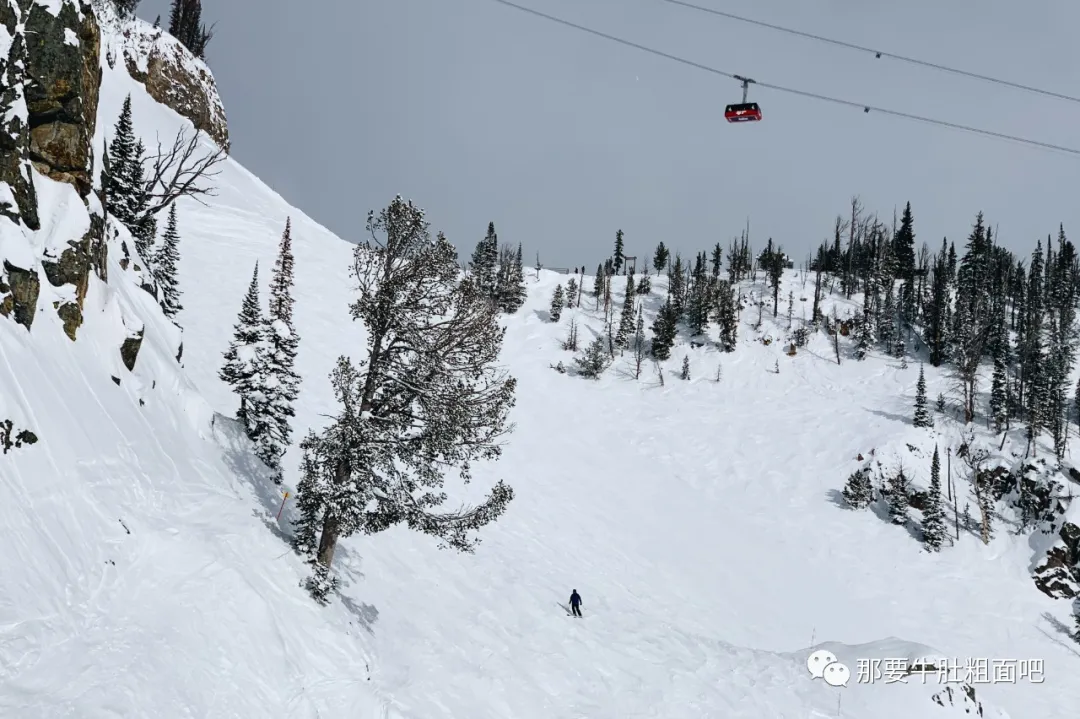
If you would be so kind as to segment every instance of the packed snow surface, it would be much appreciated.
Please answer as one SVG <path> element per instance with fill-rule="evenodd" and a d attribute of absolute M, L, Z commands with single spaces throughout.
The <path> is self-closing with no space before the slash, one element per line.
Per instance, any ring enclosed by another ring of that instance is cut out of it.
<path fill-rule="evenodd" d="M 516 427 L 500 463 L 477 468 L 475 486 L 454 495 L 474 498 L 499 477 L 516 489 L 514 503 L 472 556 L 439 551 L 432 539 L 399 530 L 345 540 L 335 560 L 346 586 L 328 608 L 318 608 L 299 587 L 306 570 L 287 545 L 292 504 L 269 482 L 231 420 L 237 402 L 216 375 L 256 261 L 264 294 L 286 216 L 293 220 L 301 397 L 294 426 L 296 441 L 335 410 L 328 375 L 338 355 L 364 356 L 364 334 L 348 316 L 351 246 L 294 209 L 233 160 L 226 162 L 208 206 L 180 203 L 183 370 L 174 361 L 174 331 L 135 285 L 91 283 L 78 342 L 64 337 L 45 288 L 32 334 L 6 320 L 0 324 L 0 416 L 39 434 L 40 442 L 0 458 L 0 537 L 0 715 L 15 717 L 335 717 L 515 719 L 746 718 L 900 719 L 973 716 L 955 683 L 941 707 L 929 698 L 947 691 L 937 680 L 866 684 L 855 681 L 859 660 L 931 657 L 1040 662 L 1045 680 L 975 685 L 987 717 L 1071 719 L 1080 703 L 1077 650 L 1057 627 L 1069 608 L 1036 592 L 1028 572 L 1033 552 L 1026 539 L 1002 530 L 986 548 L 968 534 L 939 554 L 927 554 L 907 530 L 841 507 L 837 495 L 858 454 L 908 441 L 926 447 L 928 435 L 909 424 L 918 365 L 880 357 L 837 363 L 823 335 L 792 357 L 758 336 L 784 337 L 786 317 L 766 318 L 759 333 L 749 327 L 756 310 L 744 309 L 736 353 L 690 347 L 681 336 L 660 384 L 651 364 L 635 382 L 627 354 L 594 383 L 549 368 L 572 357 L 559 347 L 571 316 L 579 316 L 583 347 L 603 325 L 591 295 L 553 324 L 546 315 L 552 292 L 567 276 L 530 272 L 527 304 L 507 320 L 504 362 L 519 382 Z M 119 68 L 104 71 L 97 148 L 131 92 L 136 130 L 148 140 L 176 132 L 183 120 L 157 104 Z M 21 250 L 39 255 L 84 220 L 65 193 L 47 185 L 42 195 L 44 226 Z M 851 667 L 852 681 L 839 688 L 811 678 L 805 662 L 815 649 L 828 650 Z M 146 339 L 133 373 L 119 363 L 120 329 L 137 317 L 146 323 Z M 789 271 L 780 294 L 795 291 L 797 319 L 808 313 L 812 287 Z M 584 598 L 584 619 L 569 618 L 563 606 L 575 587 Z M 658 279 L 644 305 L 651 322 L 666 286 Z M 477 236 L 452 238 L 466 257 L 488 221 L 477 217 Z M 947 387 L 947 378 L 928 368 L 931 398 Z M 299 453 L 286 456 L 286 482 L 296 485 Z M 946 419 L 936 429 L 944 445 L 956 440 Z M 691 380 L 677 378 L 684 355 L 690 356 Z M 15 231 L 0 225 L 5 255 Z M 929 459 L 913 473 L 925 485 Z"/>

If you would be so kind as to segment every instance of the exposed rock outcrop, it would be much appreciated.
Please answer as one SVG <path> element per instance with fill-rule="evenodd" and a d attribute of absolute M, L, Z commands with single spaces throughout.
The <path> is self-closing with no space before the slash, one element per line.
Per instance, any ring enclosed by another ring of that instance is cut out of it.
<path fill-rule="evenodd" d="M 125 45 L 123 49 L 123 59 L 129 74 L 144 85 L 150 96 L 190 120 L 197 129 L 204 131 L 228 153 L 230 142 L 225 111 L 213 76 L 208 67 L 178 41 L 160 28 L 153 28 L 137 20 L 124 29 Z"/>
<path fill-rule="evenodd" d="M 145 330 L 141 330 L 126 339 L 122 344 L 120 349 L 122 360 L 129 371 L 133 371 L 139 351 L 141 347 Z"/>
<path fill-rule="evenodd" d="M 1059 541 L 1047 551 L 1045 559 L 1033 571 L 1036 588 L 1054 598 L 1072 598 L 1080 596 L 1080 527 L 1070 522 L 1065 522 L 1058 533 Z"/>
<path fill-rule="evenodd" d="M 107 281 L 106 267 L 107 253 L 107 246 L 104 240 L 104 221 L 97 214 L 90 214 L 90 229 L 79 241 L 69 240 L 68 247 L 56 258 L 45 257 L 42 261 L 42 267 L 50 284 L 57 287 L 72 285 L 75 290 L 75 302 L 64 302 L 56 308 L 63 323 L 64 330 L 70 339 L 75 340 L 77 330 L 83 322 L 83 306 L 89 283 L 90 271 L 94 270 L 103 281 Z"/>
<path fill-rule="evenodd" d="M 25 87 L 30 133 L 30 157 L 39 171 L 53 179 L 74 185 L 84 198 L 92 191 L 92 145 L 96 122 L 101 74 L 100 61 L 101 33 L 92 8 L 80 0 L 63 3 L 56 15 L 45 5 L 33 4 L 26 19 L 27 74 L 35 80 Z"/>
<path fill-rule="evenodd" d="M 24 70 L 26 59 L 25 33 L 22 20 L 30 3 L 26 0 L 0 0 L 0 46 L 8 45 L 7 55 L 0 54 L 0 185 L 7 183 L 15 207 L 0 192 L 0 214 L 35 230 L 39 228 L 36 194 L 29 166 L 29 130 L 24 93 Z"/>
<path fill-rule="evenodd" d="M 3 263 L 3 275 L 0 275 L 0 315 L 7 317 L 12 317 L 14 321 L 30 329 L 35 315 L 40 288 L 40 281 L 36 271 L 23 269 L 14 266 L 5 259 Z"/>

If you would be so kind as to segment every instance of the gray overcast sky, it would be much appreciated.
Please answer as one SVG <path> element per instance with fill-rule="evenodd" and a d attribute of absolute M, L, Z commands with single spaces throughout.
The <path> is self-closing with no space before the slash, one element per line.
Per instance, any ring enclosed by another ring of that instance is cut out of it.
<path fill-rule="evenodd" d="M 649 255 L 659 239 L 688 255 L 737 235 L 748 219 L 755 248 L 771 236 L 799 260 L 831 232 L 833 219 L 855 194 L 890 223 L 894 207 L 912 201 L 918 239 L 936 248 L 944 235 L 961 245 L 978 210 L 1000 226 L 1003 244 L 1026 253 L 1060 223 L 1080 243 L 1080 158 L 766 90 L 750 91 L 763 108 L 763 122 L 730 125 L 723 120 L 724 105 L 742 97 L 738 83 L 536 18 L 486 0 L 204 0 L 204 14 L 219 25 L 208 58 L 225 100 L 235 157 L 293 203 L 346 239 L 362 239 L 366 214 L 399 193 L 426 208 L 434 229 L 444 230 L 466 257 L 492 220 L 502 241 L 523 244 L 530 264 L 538 250 L 545 266 L 595 265 L 609 254 L 617 228 L 624 229 L 628 254 Z M 767 82 L 1079 148 L 1080 106 L 736 23 L 656 0 L 516 0 L 520 4 L 718 68 Z M 947 2 L 940 0 L 694 0 L 701 5 L 1073 95 L 1080 95 L 1080 59 L 1073 49 L 1080 8 L 1074 0 Z M 140 17 L 167 16 L 168 0 L 143 0 Z"/>

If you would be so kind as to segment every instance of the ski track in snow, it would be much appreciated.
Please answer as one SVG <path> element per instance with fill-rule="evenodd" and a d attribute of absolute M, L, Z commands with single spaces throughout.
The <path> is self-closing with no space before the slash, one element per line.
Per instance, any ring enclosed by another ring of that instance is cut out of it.
<path fill-rule="evenodd" d="M 754 308 L 743 310 L 736 354 L 689 348 L 681 335 L 660 388 L 650 362 L 635 383 L 627 354 L 594 383 L 552 371 L 548 365 L 572 360 L 559 346 L 571 316 L 580 315 L 584 347 L 601 325 L 590 296 L 555 324 L 545 321 L 552 291 L 566 276 L 528 271 L 529 300 L 507 323 L 504 362 L 519 380 L 516 424 L 500 463 L 477 467 L 475 484 L 452 495 L 477 498 L 499 477 L 513 485 L 517 497 L 472 556 L 438 551 L 433 540 L 400 529 L 344 541 L 337 558 L 344 596 L 320 609 L 298 588 L 306 569 L 286 544 L 292 501 L 275 523 L 279 498 L 228 419 L 237 403 L 216 375 L 255 262 L 259 261 L 263 303 L 285 218 L 293 218 L 301 397 L 285 467 L 288 484 L 297 482 L 298 440 L 335 410 L 328 375 L 338 355 L 363 356 L 364 332 L 348 317 L 351 245 L 308 219 L 230 158 L 207 208 L 185 200 L 179 205 L 184 373 L 178 372 L 160 324 L 150 323 L 134 374 L 120 366 L 103 289 L 92 284 L 86 322 L 75 344 L 63 337 L 54 310 L 43 301 L 31 336 L 5 320 L 0 330 L 0 373 L 5 415 L 40 434 L 41 442 L 0 459 L 0 526 L 7 545 L 0 561 L 0 714 L 16 717 L 370 717 L 374 719 L 563 719 L 833 717 L 840 695 L 844 718 L 873 719 L 961 716 L 931 705 L 925 687 L 852 685 L 840 690 L 810 679 L 804 663 L 812 641 L 860 645 L 894 637 L 931 646 L 944 657 L 1045 660 L 1045 684 L 977 686 L 979 698 L 1003 708 L 1014 718 L 1066 719 L 1080 703 L 1078 650 L 1042 619 L 1047 612 L 1067 622 L 1068 607 L 1037 592 L 1028 573 L 1029 543 L 1002 530 L 988 548 L 969 536 L 937 555 L 927 555 L 905 529 L 837 506 L 835 498 L 859 453 L 904 441 L 928 443 L 909 421 L 918 365 L 875 356 L 856 364 L 844 339 L 839 368 L 830 342 L 819 335 L 793 358 L 753 340 Z M 175 132 L 181 118 L 155 103 L 122 71 L 105 67 L 96 148 L 111 129 L 126 94 L 132 92 L 135 127 L 148 140 Z M 570 621 L 559 608 L 575 586 L 583 596 L 585 621 Z M 487 220 L 478 217 L 476 237 L 451 238 L 467 257 Z M 948 380 L 928 367 L 928 394 L 934 398 Z M 762 330 L 783 339 L 784 310 L 775 322 L 766 315 Z M 655 277 L 646 312 L 655 311 L 666 285 Z M 691 382 L 677 379 L 684 353 L 691 355 Z M 120 288 L 124 301 L 136 307 L 149 296 Z M 914 472 L 925 485 L 929 463 Z"/>

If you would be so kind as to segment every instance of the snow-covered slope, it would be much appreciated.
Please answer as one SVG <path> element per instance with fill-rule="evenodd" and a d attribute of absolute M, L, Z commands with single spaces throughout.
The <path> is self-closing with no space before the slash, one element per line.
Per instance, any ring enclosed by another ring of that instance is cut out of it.
<path fill-rule="evenodd" d="M 1076 652 L 1041 617 L 1063 609 L 1031 587 L 1028 542 L 1002 534 L 987 549 L 970 539 L 938 555 L 926 555 L 904 529 L 838 507 L 835 495 L 861 452 L 905 440 L 926 442 L 907 422 L 917 369 L 879 358 L 836 365 L 824 336 L 789 358 L 777 343 L 763 345 L 743 322 L 736 353 L 676 346 L 663 388 L 652 373 L 634 382 L 622 358 L 596 383 L 549 369 L 570 356 L 558 347 L 571 315 L 579 315 L 584 343 L 601 327 L 588 297 L 557 324 L 546 321 L 551 291 L 566 277 L 541 271 L 522 310 L 508 319 L 504 361 L 519 380 L 516 430 L 499 465 L 476 469 L 477 491 L 501 476 L 515 487 L 516 499 L 473 556 L 440 552 L 429 538 L 399 530 L 344 541 L 335 561 L 346 581 L 341 598 L 320 609 L 297 586 L 305 571 L 284 541 L 291 509 L 275 520 L 281 500 L 229 420 L 236 403 L 216 374 L 256 260 L 265 286 L 286 218 L 292 218 L 302 387 L 294 434 L 322 425 L 334 404 L 327 376 L 338 354 L 363 355 L 363 332 L 348 318 L 350 245 L 305 216 L 230 159 L 216 179 L 218 196 L 180 205 L 183 369 L 173 359 L 176 338 L 148 295 L 129 282 L 105 285 L 93 278 L 78 342 L 67 340 L 45 296 L 32 332 L 0 321 L 0 415 L 36 432 L 41 442 L 0 457 L 0 533 L 6 544 L 0 563 L 0 707 L 4 716 L 499 718 L 746 717 L 897 719 L 972 716 L 956 683 L 949 699 L 935 677 L 902 684 L 857 684 L 858 660 L 929 657 L 1044 660 L 1045 682 L 975 687 L 986 716 L 1069 718 L 1080 703 Z M 124 69 L 105 64 L 95 147 L 100 147 L 130 92 L 136 129 L 149 143 L 187 121 L 152 100 Z M 146 338 L 134 374 L 118 366 L 118 311 L 146 322 Z M 805 660 L 820 645 L 852 667 L 850 686 L 836 689 L 810 677 Z M 44 192 L 42 215 L 73 221 L 69 189 Z M 570 620 L 560 606 L 574 587 L 584 596 L 584 620 Z M 651 315 L 664 295 L 661 280 L 644 306 Z M 691 357 L 692 381 L 676 378 L 684 353 Z M 476 238 L 453 238 L 467 255 L 486 220 L 478 217 Z M 287 483 L 296 482 L 296 449 L 285 460 Z M 928 372 L 933 397 L 946 380 Z M 357 232 L 369 208 L 357 207 Z M 114 253 L 109 276 L 122 276 Z"/>

